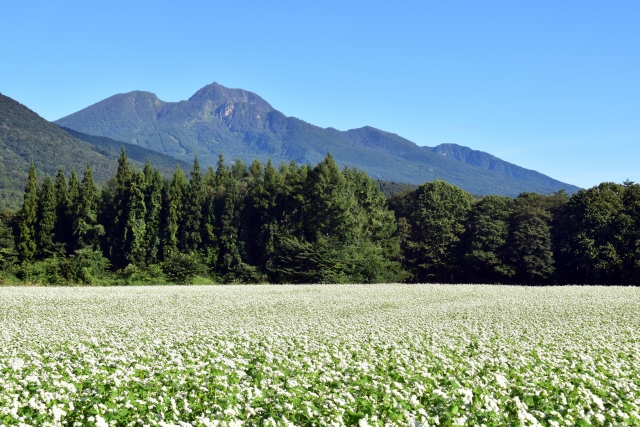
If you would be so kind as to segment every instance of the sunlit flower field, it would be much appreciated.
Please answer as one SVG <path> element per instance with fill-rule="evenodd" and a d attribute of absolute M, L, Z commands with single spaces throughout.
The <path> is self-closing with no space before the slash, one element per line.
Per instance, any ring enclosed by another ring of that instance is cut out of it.
<path fill-rule="evenodd" d="M 640 288 L 561 287 L 557 288 L 415 285 L 319 286 L 237 286 L 94 288 L 0 288 L 0 425 L 230 426 L 340 426 L 344 425 L 451 426 L 537 426 L 640 425 Z"/>

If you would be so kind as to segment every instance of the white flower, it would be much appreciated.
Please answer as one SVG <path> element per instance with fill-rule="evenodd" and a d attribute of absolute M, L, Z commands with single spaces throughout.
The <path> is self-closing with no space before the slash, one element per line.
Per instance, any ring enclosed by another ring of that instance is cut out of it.
<path fill-rule="evenodd" d="M 95 418 L 95 426 L 98 427 L 107 427 L 110 425 L 105 421 L 106 420 L 99 415 L 96 415 Z"/>

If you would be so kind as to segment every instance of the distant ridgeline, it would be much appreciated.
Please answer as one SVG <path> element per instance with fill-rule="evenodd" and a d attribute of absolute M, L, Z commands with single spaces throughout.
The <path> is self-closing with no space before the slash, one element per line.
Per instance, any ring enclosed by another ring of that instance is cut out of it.
<path fill-rule="evenodd" d="M 287 117 L 255 93 L 240 89 L 232 89 L 213 83 L 202 88 L 187 100 L 178 102 L 164 102 L 151 92 L 137 91 L 112 96 L 55 122 L 61 126 L 91 135 L 98 135 L 153 150 L 189 162 L 197 155 L 203 165 L 214 165 L 220 152 L 230 159 L 240 158 L 248 164 L 255 159 L 265 162 L 270 158 L 277 164 L 294 160 L 300 164 L 317 164 L 330 152 L 339 166 L 356 167 L 375 179 L 416 184 L 437 179 L 446 181 L 475 194 L 491 194 L 515 196 L 523 192 L 550 193 L 563 189 L 571 194 L 578 191 L 578 187 L 504 161 L 490 154 L 451 144 L 443 144 L 436 147 L 422 147 L 398 135 L 368 126 L 344 131 L 316 126 L 294 117 Z"/>
<path fill-rule="evenodd" d="M 220 155 L 217 167 L 202 172 L 196 158 L 188 179 L 179 166 L 168 180 L 148 162 L 141 170 L 133 167 L 123 149 L 112 175 L 100 189 L 96 186 L 91 165 L 85 169 L 82 179 L 73 172 L 68 180 L 61 169 L 53 179 L 46 175 L 40 185 L 34 163 L 30 168 L 21 209 L 16 214 L 6 213 L 0 217 L 0 283 L 25 282 L 48 284 L 119 284 L 216 282 L 329 283 L 428 282 L 516 283 L 533 285 L 578 283 L 601 284 L 640 284 L 640 185 L 629 182 L 622 184 L 605 183 L 570 196 L 564 191 L 545 196 L 526 192 L 515 198 L 495 196 L 474 199 L 470 193 L 438 179 L 413 188 L 393 183 L 378 183 L 364 172 L 347 168 L 341 170 L 330 155 L 315 166 L 282 163 L 279 167 L 255 161 L 248 166 L 240 160 L 228 165 Z M 387 200 L 382 191 L 395 195 Z"/>

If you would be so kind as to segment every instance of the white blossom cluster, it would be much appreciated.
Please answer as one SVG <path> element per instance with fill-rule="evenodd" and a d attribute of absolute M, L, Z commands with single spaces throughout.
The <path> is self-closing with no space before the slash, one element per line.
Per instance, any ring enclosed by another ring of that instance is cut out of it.
<path fill-rule="evenodd" d="M 569 287 L 549 288 L 425 285 L 355 285 L 351 286 L 237 286 L 97 288 L 0 288 L 0 425 L 43 426 L 403 426 L 611 426 L 640 425 L 640 288 Z"/>

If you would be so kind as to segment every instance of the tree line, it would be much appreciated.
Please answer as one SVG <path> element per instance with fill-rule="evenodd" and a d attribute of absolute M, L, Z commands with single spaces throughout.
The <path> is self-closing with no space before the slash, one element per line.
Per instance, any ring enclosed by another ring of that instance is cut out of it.
<path fill-rule="evenodd" d="M 377 182 L 361 171 L 349 168 L 340 169 L 330 155 L 314 167 L 284 162 L 276 168 L 270 160 L 264 165 L 257 160 L 248 166 L 239 160 L 227 165 L 221 154 L 217 166 L 202 172 L 196 157 L 188 178 L 179 166 L 168 180 L 148 162 L 141 171 L 132 167 L 123 148 L 116 173 L 99 189 L 88 164 L 81 181 L 73 170 L 68 179 L 62 169 L 53 179 L 46 175 L 39 185 L 36 168 L 31 165 L 22 208 L 17 213 L 4 212 L 0 219 L 0 280 L 57 284 L 76 283 L 94 284 L 187 283 L 199 280 L 226 283 L 356 283 L 401 282 L 550 284 L 638 284 L 640 280 L 640 186 L 628 181 L 622 184 L 605 183 L 569 196 L 564 190 L 550 195 L 524 193 L 515 198 L 494 196 L 476 198 L 459 188 L 442 181 L 429 182 L 386 198 Z"/>

